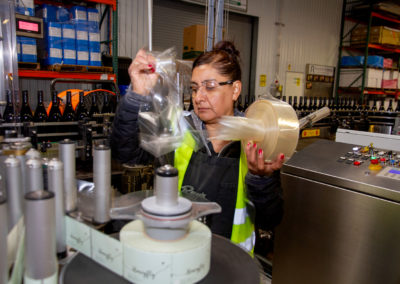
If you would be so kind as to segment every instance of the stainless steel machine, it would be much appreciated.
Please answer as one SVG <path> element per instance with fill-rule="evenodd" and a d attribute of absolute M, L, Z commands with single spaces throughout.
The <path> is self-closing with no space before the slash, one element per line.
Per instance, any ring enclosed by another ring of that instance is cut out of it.
<path fill-rule="evenodd" d="M 282 182 L 285 204 L 283 221 L 277 230 L 272 277 L 272 284 L 345 284 L 400 283 L 400 271 L 399 267 L 400 253 L 400 181 L 399 154 L 389 150 L 383 150 L 323 140 L 319 140 L 294 155 L 282 168 Z"/>

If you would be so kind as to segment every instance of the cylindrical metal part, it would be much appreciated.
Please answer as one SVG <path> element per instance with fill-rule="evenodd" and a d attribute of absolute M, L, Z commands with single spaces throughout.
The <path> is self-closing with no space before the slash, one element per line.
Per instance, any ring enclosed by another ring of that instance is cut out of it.
<path fill-rule="evenodd" d="M 6 200 L 5 196 L 0 196 L 0 284 L 6 284 L 8 281 L 8 273 L 7 252 L 7 237 L 8 233 L 7 226 L 7 208 Z"/>
<path fill-rule="evenodd" d="M 25 154 L 27 160 L 32 158 L 36 158 L 40 159 L 41 157 L 41 155 L 39 151 L 33 148 L 30 148 Z"/>
<path fill-rule="evenodd" d="M 54 193 L 47 191 L 41 190 L 27 193 L 25 196 L 25 224 L 26 228 L 25 245 L 25 277 L 36 280 L 40 280 L 48 278 L 54 275 L 57 271 L 56 243 L 55 230 L 55 206 Z"/>
<path fill-rule="evenodd" d="M 111 152 L 109 147 L 102 145 L 95 147 L 94 151 L 93 162 L 93 177 L 95 188 L 95 198 L 94 221 L 97 223 L 104 223 L 110 220 L 109 214 L 111 203 Z"/>
<path fill-rule="evenodd" d="M 170 165 L 167 165 L 157 168 L 156 173 L 155 184 L 155 188 L 156 202 L 158 205 L 167 207 L 176 206 L 178 203 L 178 170 Z"/>
<path fill-rule="evenodd" d="M 57 158 L 53 158 L 48 164 L 48 183 L 49 191 L 53 192 L 55 196 L 55 210 L 56 232 L 56 243 L 57 253 L 60 257 L 65 255 L 66 249 L 65 223 L 64 218 L 65 213 L 64 204 L 64 188 L 63 165 L 61 161 Z"/>
<path fill-rule="evenodd" d="M 21 168 L 22 176 L 21 180 L 22 182 L 22 186 L 24 194 L 28 192 L 26 177 L 26 168 L 25 164 L 27 160 L 27 158 L 25 155 L 28 150 L 31 146 L 30 143 L 13 142 L 11 146 L 9 151 L 12 152 L 8 154 L 14 154 L 16 158 L 20 160 L 21 164 Z"/>
<path fill-rule="evenodd" d="M 63 164 L 64 168 L 64 203 L 66 212 L 71 212 L 76 210 L 77 206 L 77 189 L 76 176 L 75 153 L 75 142 L 68 139 L 64 139 L 63 141 L 59 143 L 59 158 Z"/>
<path fill-rule="evenodd" d="M 23 214 L 23 202 L 24 194 L 22 186 L 22 178 L 21 165 L 20 160 L 15 157 L 14 155 L 10 155 L 4 162 L 6 169 L 5 168 L 6 176 L 5 174 L 6 184 L 6 189 L 8 200 L 8 230 L 10 231 L 18 221 Z"/>
<path fill-rule="evenodd" d="M 43 189 L 45 190 L 49 190 L 48 185 L 48 165 L 50 161 L 48 158 L 44 157 L 43 159 L 42 157 L 42 163 L 43 179 Z"/>
<path fill-rule="evenodd" d="M 26 176 L 27 188 L 28 192 L 36 191 L 39 190 L 43 190 L 44 186 L 43 185 L 43 175 L 42 164 L 41 160 L 36 158 L 33 158 L 26 161 Z"/>

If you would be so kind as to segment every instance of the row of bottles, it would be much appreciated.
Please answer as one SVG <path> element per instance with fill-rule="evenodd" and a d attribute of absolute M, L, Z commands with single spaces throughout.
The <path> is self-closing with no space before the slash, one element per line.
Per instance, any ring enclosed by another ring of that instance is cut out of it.
<path fill-rule="evenodd" d="M 9 123 L 17 121 L 22 122 L 65 122 L 81 120 L 92 117 L 96 114 L 115 113 L 115 104 L 111 104 L 109 95 L 104 95 L 104 100 L 102 110 L 100 111 L 97 101 L 97 97 L 95 95 L 91 95 L 91 106 L 88 112 L 84 102 L 84 93 L 83 91 L 79 93 L 79 102 L 75 110 L 73 108 L 71 98 L 71 92 L 67 90 L 66 99 L 66 103 L 63 114 L 61 114 L 58 95 L 57 97 L 57 91 L 52 92 L 52 105 L 48 116 L 43 101 L 43 91 L 38 91 L 37 96 L 37 105 L 34 113 L 33 114 L 29 104 L 28 91 L 24 90 L 22 93 L 22 103 L 19 115 L 16 115 L 11 95 L 8 91 L 6 95 L 7 103 L 3 114 L 3 118 L 6 123 Z"/>
<path fill-rule="evenodd" d="M 355 99 L 347 98 L 341 98 L 336 102 L 334 98 L 318 97 L 299 97 L 299 104 L 296 97 L 289 96 L 288 102 L 298 114 L 299 117 L 302 117 L 308 114 L 321 108 L 326 106 L 330 108 L 332 112 L 335 112 L 338 116 L 353 114 L 357 111 L 356 115 L 361 115 L 361 112 L 367 112 L 369 116 L 386 116 L 390 117 L 395 116 L 400 113 L 400 101 L 397 102 L 396 110 L 394 108 L 392 99 L 389 100 L 389 104 L 387 108 L 385 108 L 383 98 L 378 109 L 377 105 L 377 101 L 375 98 L 373 101 L 372 107 L 369 99 L 365 105 L 358 103 Z M 281 100 L 286 101 L 286 96 L 283 96 Z"/>

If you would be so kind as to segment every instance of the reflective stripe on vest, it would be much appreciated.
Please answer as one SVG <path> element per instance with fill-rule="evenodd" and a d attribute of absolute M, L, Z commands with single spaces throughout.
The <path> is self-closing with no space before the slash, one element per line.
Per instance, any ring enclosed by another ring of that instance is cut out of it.
<path fill-rule="evenodd" d="M 245 177 L 248 171 L 247 164 L 247 160 L 242 146 L 240 156 L 239 169 L 237 195 L 233 224 L 232 228 L 231 241 L 242 247 L 252 255 L 254 250 L 255 238 L 254 225 L 249 216 L 246 209 L 247 199 L 245 189 Z M 175 152 L 174 165 L 178 170 L 179 177 L 178 184 L 179 191 L 181 189 L 182 183 L 193 152 L 195 141 L 188 131 L 186 132 L 184 140 L 182 144 Z"/>

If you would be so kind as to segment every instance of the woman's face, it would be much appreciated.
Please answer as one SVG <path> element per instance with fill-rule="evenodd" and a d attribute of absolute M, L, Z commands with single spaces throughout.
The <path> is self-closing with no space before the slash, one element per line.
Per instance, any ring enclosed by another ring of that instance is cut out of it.
<path fill-rule="evenodd" d="M 192 73 L 191 85 L 192 91 L 192 98 L 195 112 L 204 123 L 215 123 L 217 119 L 224 115 L 233 115 L 233 106 L 239 95 L 241 90 L 241 81 L 230 81 L 230 78 L 219 74 L 218 71 L 209 64 L 201 65 L 195 68 Z"/>

